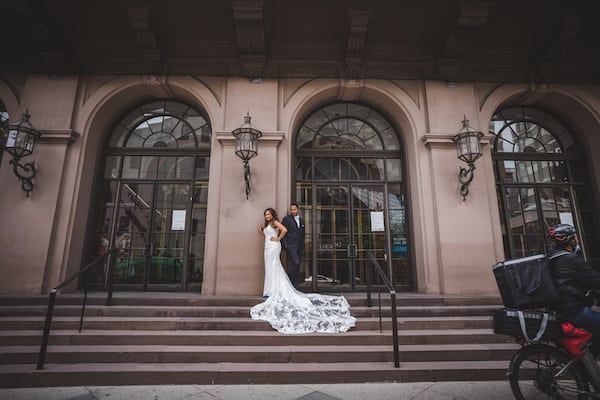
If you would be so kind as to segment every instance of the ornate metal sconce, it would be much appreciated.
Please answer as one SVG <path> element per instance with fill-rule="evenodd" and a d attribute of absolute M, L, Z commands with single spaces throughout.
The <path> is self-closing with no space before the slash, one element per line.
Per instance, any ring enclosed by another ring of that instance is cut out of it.
<path fill-rule="evenodd" d="M 10 162 L 13 166 L 14 173 L 21 182 L 21 187 L 26 193 L 28 198 L 34 186 L 32 179 L 37 175 L 34 161 L 24 164 L 19 163 L 21 158 L 32 154 L 36 139 L 40 136 L 40 132 L 34 129 L 29 121 L 30 116 L 27 111 L 22 114 L 22 119 L 17 123 L 8 125 L 8 133 L 4 147 L 7 152 L 14 157 Z"/>
<path fill-rule="evenodd" d="M 457 149 L 457 157 L 464 162 L 468 164 L 468 169 L 459 166 L 459 181 L 461 185 L 460 192 L 464 202 L 469 190 L 469 186 L 474 177 L 475 161 L 482 156 L 481 145 L 481 138 L 483 137 L 483 133 L 469 126 L 469 120 L 464 116 L 461 130 L 453 137 L 453 141 L 456 143 Z"/>
<path fill-rule="evenodd" d="M 2 157 L 4 153 L 5 143 L 8 131 L 8 114 L 0 108 L 0 166 L 2 161 Z M 0 107 L 3 107 L 1 103 L 0 102 Z"/>
<path fill-rule="evenodd" d="M 257 156 L 257 151 L 258 139 L 262 136 L 262 132 L 254 127 L 251 123 L 251 118 L 249 112 L 244 118 L 244 123 L 238 128 L 232 131 L 233 136 L 236 138 L 236 147 L 235 154 L 243 161 L 244 169 L 244 176 L 246 187 L 245 191 L 247 200 L 249 198 L 250 188 L 250 175 L 249 160 Z"/>

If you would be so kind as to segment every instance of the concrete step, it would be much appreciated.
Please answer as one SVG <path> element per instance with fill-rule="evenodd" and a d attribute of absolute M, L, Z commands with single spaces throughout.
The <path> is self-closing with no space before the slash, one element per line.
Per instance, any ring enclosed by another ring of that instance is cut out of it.
<path fill-rule="evenodd" d="M 154 330 L 272 330 L 271 326 L 267 322 L 251 320 L 249 317 L 241 318 L 234 317 L 228 318 L 153 317 L 85 317 L 82 329 Z M 482 316 L 464 317 L 452 316 L 450 317 L 399 317 L 397 321 L 399 330 L 414 329 L 479 329 L 491 327 L 492 316 Z M 39 316 L 27 316 L 25 317 L 0 317 L 0 330 L 42 330 L 46 318 Z M 79 317 L 63 317 L 59 316 L 52 319 L 52 330 L 69 329 L 79 329 Z M 359 318 L 356 324 L 356 330 L 380 330 L 380 323 L 378 318 Z M 391 320 L 387 318 L 381 321 L 382 328 L 386 330 L 391 329 Z"/>
<path fill-rule="evenodd" d="M 47 307 L 48 296 L 0 296 L 0 387 L 96 385 L 187 384 L 236 383 L 300 383 L 462 380 L 490 380 L 503 379 L 510 358 L 518 346 L 508 337 L 492 334 L 492 312 L 501 306 L 499 298 L 470 296 L 435 296 L 404 294 L 398 296 L 398 319 L 401 367 L 393 369 L 392 328 L 389 296 L 381 295 L 381 320 L 376 296 L 371 307 L 366 307 L 367 301 L 364 293 L 345 294 L 352 306 L 352 312 L 357 318 L 357 326 L 348 332 L 339 334 L 284 335 L 274 331 L 267 322 L 250 320 L 249 308 L 263 300 L 255 296 L 223 297 L 202 296 L 192 293 L 132 293 L 116 292 L 112 307 L 105 307 L 105 293 L 93 293 L 89 295 L 82 333 L 78 332 L 82 298 L 81 294 L 61 294 L 57 299 L 44 370 L 35 370 Z"/>
<path fill-rule="evenodd" d="M 341 334 L 284 335 L 272 330 L 266 331 L 214 330 L 143 331 L 137 330 L 84 330 L 80 333 L 76 330 L 52 330 L 49 339 L 50 345 L 102 345 L 106 344 L 123 345 L 218 345 L 250 345 L 254 346 L 275 345 L 373 345 L 382 344 L 392 346 L 392 330 L 359 331 L 354 330 Z M 515 341 L 507 336 L 495 335 L 490 328 L 483 329 L 437 329 L 399 330 L 399 345 L 468 343 L 480 344 L 487 343 L 511 343 Z M 5 346 L 40 346 L 42 331 L 38 330 L 0 331 L 0 342 Z"/>
<path fill-rule="evenodd" d="M 115 305 L 110 307 L 98 305 L 87 305 L 84 312 L 84 317 L 95 317 L 100 316 L 123 317 L 133 316 L 140 317 L 248 317 L 250 307 L 246 306 L 135 306 L 123 306 Z M 464 305 L 436 306 L 397 306 L 397 317 L 412 316 L 460 316 L 491 315 L 499 307 L 487 305 Z M 47 307 L 40 305 L 9 305 L 0 307 L 0 317 L 23 316 L 45 316 L 47 312 Z M 383 317 L 391 317 L 391 309 L 387 307 L 381 309 L 374 307 L 357 306 L 352 308 L 352 314 L 357 317 L 379 317 L 380 312 Z M 53 311 L 53 316 L 80 316 L 82 307 L 78 305 L 57 305 Z"/>
<path fill-rule="evenodd" d="M 504 380 L 509 363 L 504 360 L 494 361 L 466 361 L 400 362 L 400 368 L 394 368 L 393 363 L 387 362 L 329 363 L 314 362 L 310 363 L 101 363 L 49 364 L 42 370 L 36 370 L 34 364 L 0 365 L 0 387 L 44 387 L 67 386 L 140 385 L 160 382 L 162 384 L 286 384 L 302 382 L 322 383 L 371 382 L 399 382 Z"/>
<path fill-rule="evenodd" d="M 389 345 L 361 345 L 351 346 L 331 345 L 311 346 L 307 345 L 295 346 L 177 346 L 147 345 L 87 345 L 83 346 L 71 345 L 52 345 L 47 348 L 46 363 L 157 363 L 161 362 L 172 363 L 192 363 L 196 362 L 211 363 L 227 362 L 238 363 L 253 363 L 257 362 L 278 363 L 310 363 L 316 360 L 327 363 L 376 362 L 393 362 L 393 354 Z M 424 361 L 462 361 L 509 360 L 513 353 L 520 347 L 516 344 L 450 344 L 444 345 L 399 345 L 401 360 L 405 362 Z M 0 346 L 0 364 L 37 363 L 39 346 Z"/>
<path fill-rule="evenodd" d="M 187 292 L 180 293 L 166 292 L 158 294 L 154 292 L 114 292 L 112 305 L 157 306 L 242 306 L 250 307 L 262 300 L 259 296 L 203 296 L 197 293 Z M 397 293 L 397 306 L 434 306 L 481 305 L 502 306 L 500 296 L 437 295 L 427 295 L 408 293 Z M 0 306 L 13 305 L 48 305 L 49 295 L 29 295 L 25 296 L 5 295 L 0 295 Z M 60 293 L 56 299 L 56 305 L 82 305 L 83 293 Z M 328 293 L 335 295 L 344 295 L 352 306 L 367 306 L 367 293 Z M 88 294 L 87 305 L 106 305 L 106 292 L 92 292 Z M 377 293 L 372 293 L 372 306 L 377 306 L 380 301 L 382 305 L 389 306 L 391 301 L 388 293 L 382 293 L 380 298 Z"/>

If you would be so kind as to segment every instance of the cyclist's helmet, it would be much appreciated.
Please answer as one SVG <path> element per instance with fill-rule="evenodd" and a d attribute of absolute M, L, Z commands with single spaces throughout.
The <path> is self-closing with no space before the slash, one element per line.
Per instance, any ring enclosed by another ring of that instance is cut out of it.
<path fill-rule="evenodd" d="M 572 225 L 566 224 L 559 224 L 550 228 L 549 233 L 551 238 L 559 245 L 565 245 L 569 244 L 574 237 L 576 233 L 575 229 Z"/>

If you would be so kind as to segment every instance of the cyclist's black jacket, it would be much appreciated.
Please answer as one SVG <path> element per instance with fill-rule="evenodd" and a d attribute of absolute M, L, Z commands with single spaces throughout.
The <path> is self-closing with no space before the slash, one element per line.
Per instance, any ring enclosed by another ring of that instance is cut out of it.
<path fill-rule="evenodd" d="M 593 270 L 585 260 L 574 252 L 556 257 L 550 263 L 552 276 L 558 288 L 559 294 L 559 304 L 557 308 L 563 319 L 567 320 L 572 316 L 578 315 L 582 308 L 589 305 L 585 297 L 586 291 L 592 289 L 600 290 L 600 272 Z M 562 250 L 554 250 L 549 255 L 550 257 L 557 252 Z"/>

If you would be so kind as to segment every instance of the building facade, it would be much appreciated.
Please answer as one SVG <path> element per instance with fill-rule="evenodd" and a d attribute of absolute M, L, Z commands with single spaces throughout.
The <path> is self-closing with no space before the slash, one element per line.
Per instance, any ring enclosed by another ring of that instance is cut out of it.
<path fill-rule="evenodd" d="M 30 198 L 21 191 L 7 152 L 1 162 L 0 293 L 44 293 L 113 247 L 118 251 L 77 283 L 100 289 L 106 284 L 105 263 L 114 262 L 117 290 L 187 290 L 209 295 L 258 295 L 263 288 L 262 239 L 256 230 L 267 207 L 274 207 L 282 219 L 291 201 L 300 204 L 307 232 L 303 272 L 305 290 L 334 291 L 362 291 L 370 278 L 367 257 L 374 254 L 399 290 L 435 294 L 497 294 L 491 266 L 498 261 L 548 251 L 547 227 L 560 222 L 574 223 L 580 233 L 586 258 L 600 267 L 599 231 L 600 143 L 600 87 L 593 77 L 598 67 L 597 57 L 579 62 L 574 77 L 562 63 L 549 78 L 522 79 L 521 75 L 498 73 L 497 63 L 478 75 L 469 60 L 477 45 L 456 56 L 454 40 L 470 44 L 470 30 L 493 31 L 506 9 L 487 2 L 450 2 L 454 15 L 426 17 L 449 24 L 436 29 L 445 39 L 439 47 L 433 74 L 421 59 L 419 73 L 409 73 L 399 60 L 384 74 L 377 71 L 387 58 L 378 59 L 383 35 L 396 30 L 389 20 L 383 29 L 386 2 L 374 2 L 371 10 L 343 11 L 333 23 L 346 26 L 340 62 L 328 73 L 329 60 L 315 61 L 307 52 L 308 45 L 289 39 L 284 44 L 304 49 L 291 68 L 279 60 L 279 73 L 272 72 L 279 50 L 276 33 L 277 5 L 264 0 L 213 5 L 219 22 L 233 20 L 230 32 L 237 32 L 236 69 L 224 75 L 197 66 L 183 72 L 175 60 L 169 73 L 152 68 L 169 60 L 158 36 L 173 47 L 182 43 L 165 35 L 166 26 L 150 18 L 158 5 L 151 2 L 140 8 L 117 8 L 130 17 L 129 32 L 143 36 L 139 68 L 88 66 L 76 74 L 68 60 L 56 67 L 51 56 L 42 68 L 31 68 L 27 59 L 0 68 L 0 111 L 14 124 L 27 109 L 34 127 L 42 133 L 30 158 L 38 168 Z M 453 140 L 464 118 L 483 133 L 482 149 L 467 196 L 461 196 L 456 145 Z M 235 151 L 234 131 L 249 113 L 254 127 L 262 132 L 256 157 L 250 161 L 250 193 L 246 198 L 243 166 Z M 86 60 L 85 50 L 64 50 L 63 59 Z M 226 62 L 213 49 L 212 64 Z M 584 8 L 576 10 L 585 29 Z M 314 40 L 329 38 L 324 30 Z M 411 44 L 425 53 L 427 45 Z M 308 16 L 318 13 L 310 6 Z M 110 56 L 100 59 L 109 65 Z"/>

